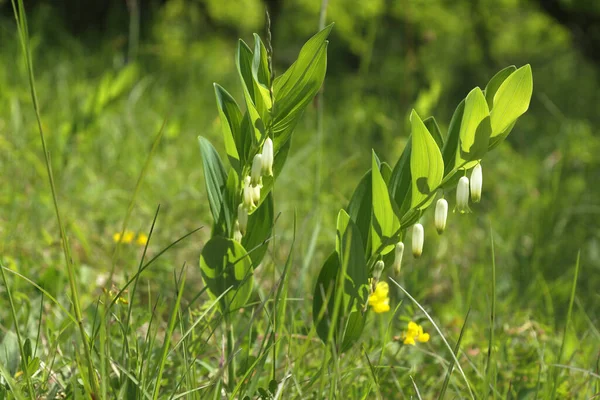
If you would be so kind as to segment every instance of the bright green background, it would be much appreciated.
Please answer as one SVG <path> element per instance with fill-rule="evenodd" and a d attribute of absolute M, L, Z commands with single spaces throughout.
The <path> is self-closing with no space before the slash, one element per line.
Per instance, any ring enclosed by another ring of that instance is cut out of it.
<path fill-rule="evenodd" d="M 495 72 L 506 66 L 532 64 L 535 89 L 529 111 L 519 121 L 507 141 L 484 159 L 483 199 L 469 215 L 450 214 L 445 235 L 436 236 L 431 211 L 423 219 L 426 234 L 424 254 L 418 261 L 406 254 L 399 282 L 426 307 L 453 344 L 470 305 L 471 319 L 462 345 L 471 361 L 478 365 L 485 359 L 489 324 L 491 256 L 490 231 L 494 232 L 497 273 L 497 311 L 498 391 L 524 397 L 536 384 L 541 354 L 549 365 L 562 339 L 576 255 L 581 250 L 581 271 L 563 363 L 597 373 L 600 301 L 600 63 L 583 48 L 581 39 L 531 1 L 503 0 L 450 1 L 330 0 L 326 21 L 336 23 L 330 38 L 321 135 L 315 106 L 310 106 L 297 129 L 288 162 L 275 187 L 276 237 L 269 252 L 277 272 L 283 268 L 292 239 L 294 211 L 298 220 L 289 291 L 291 332 L 306 334 L 309 329 L 313 287 L 318 271 L 334 245 L 336 216 L 371 163 L 371 149 L 394 166 L 410 133 L 409 113 L 413 107 L 423 119 L 433 114 L 445 133 L 456 104 L 475 86 L 483 87 Z M 42 116 L 58 190 L 89 319 L 94 317 L 90 306 L 105 286 L 114 244 L 111 236 L 119 230 L 137 179 L 156 133 L 167 117 L 166 130 L 134 208 L 130 227 L 137 232 L 147 232 L 158 204 L 161 208 L 150 250 L 152 255 L 192 229 L 206 226 L 166 254 L 145 274 L 138 304 L 143 309 L 157 293 L 173 299 L 172 271 L 187 262 L 190 267 L 184 302 L 192 300 L 202 287 L 198 259 L 203 243 L 209 238 L 210 214 L 196 136 L 204 135 L 225 155 L 212 83 L 219 82 L 242 103 L 233 56 L 238 36 L 251 43 L 253 31 L 265 36 L 262 1 L 172 0 L 143 10 L 139 46 L 130 40 L 128 15 L 113 7 L 101 29 L 73 32 L 56 9 L 42 3 L 29 11 L 30 34 Z M 0 20 L 0 254 L 6 266 L 29 277 L 65 302 L 66 274 L 23 61 L 9 4 L 0 2 L 5 13 Z M 320 0 L 286 0 L 272 22 L 275 72 L 283 73 L 302 45 L 317 29 Z M 425 399 L 434 395 L 444 368 L 427 352 L 449 356 L 430 325 L 422 322 L 433 338 L 423 351 L 410 348 L 383 363 L 411 369 Z M 10 277 L 24 321 L 29 318 L 29 337 L 34 338 L 39 296 L 24 282 Z M 564 396 L 594 394 L 599 381 L 583 372 L 560 370 Z M 362 340 L 367 349 L 376 348 L 390 315 L 372 315 Z M 125 245 L 117 267 L 119 280 L 134 273 L 141 249 Z M 405 300 L 390 334 L 399 336 L 408 319 L 422 319 L 422 315 Z M 600 17 L 600 6 L 581 1 L 563 1 L 566 10 Z M 274 267 L 269 262 L 254 283 L 258 294 L 271 289 Z M 0 342 L 8 343 L 12 323 L 6 306 L 0 307 Z M 403 393 L 413 393 L 408 373 L 399 374 Z M 56 330 L 51 316 L 59 313 L 47 304 L 47 334 Z M 298 379 L 309 379 L 313 371 L 299 366 Z M 404 297 L 392 287 L 392 309 Z M 349 395 L 361 380 L 346 377 Z M 365 369 L 348 373 L 366 379 Z M 2 305 L 6 288 L 0 287 Z"/>

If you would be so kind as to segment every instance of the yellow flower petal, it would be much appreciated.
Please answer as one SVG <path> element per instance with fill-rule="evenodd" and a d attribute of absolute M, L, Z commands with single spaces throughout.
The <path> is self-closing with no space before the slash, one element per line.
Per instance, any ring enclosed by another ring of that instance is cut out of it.
<path fill-rule="evenodd" d="M 136 244 L 141 246 L 145 246 L 146 245 L 148 241 L 148 237 L 146 234 L 140 233 L 137 238 L 136 240 Z"/>
<path fill-rule="evenodd" d="M 408 336 L 404 339 L 403 343 L 406 345 L 415 345 L 415 341 L 413 337 L 412 336 Z"/>
<path fill-rule="evenodd" d="M 430 335 L 427 333 L 423 333 L 417 337 L 417 340 L 422 343 L 428 342 L 430 338 Z"/>
<path fill-rule="evenodd" d="M 379 313 L 388 312 L 390 309 L 389 303 L 389 299 L 385 299 L 384 301 L 378 302 L 374 304 L 372 304 L 373 310 L 377 313 Z"/>
<path fill-rule="evenodd" d="M 134 233 L 130 231 L 126 231 L 123 237 L 123 243 L 127 243 L 128 244 L 132 242 L 135 236 L 135 234 Z"/>

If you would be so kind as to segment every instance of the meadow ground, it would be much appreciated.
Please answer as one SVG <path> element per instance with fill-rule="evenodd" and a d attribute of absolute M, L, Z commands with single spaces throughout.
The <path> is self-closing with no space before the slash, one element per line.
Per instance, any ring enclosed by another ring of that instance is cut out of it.
<path fill-rule="evenodd" d="M 390 283 L 390 312 L 368 314 L 361 338 L 344 354 L 332 342 L 324 346 L 313 325 L 313 296 L 318 273 L 335 244 L 337 211 L 346 207 L 359 180 L 371 166 L 371 148 L 393 167 L 408 142 L 410 109 L 437 116 L 442 132 L 447 132 L 453 109 L 472 87 L 483 87 L 499 67 L 473 77 L 437 75 L 421 88 L 418 73 L 381 78 L 391 81 L 409 78 L 400 107 L 382 85 L 370 85 L 378 67 L 344 75 L 336 47 L 346 33 L 343 18 L 330 37 L 330 60 L 321 99 L 310 103 L 296 127 L 291 152 L 273 190 L 275 221 L 265 258 L 254 272 L 253 291 L 244 306 L 224 319 L 203 281 L 198 259 L 214 228 L 197 136 L 207 137 L 226 160 L 212 82 L 220 82 L 242 104 L 244 99 L 234 61 L 237 42 L 214 34 L 198 40 L 178 37 L 169 19 L 184 18 L 175 0 L 155 25 L 155 39 L 142 42 L 136 59 L 118 37 L 90 46 L 51 24 L 53 19 L 41 11 L 29 19 L 30 50 L 39 110 L 33 107 L 27 62 L 14 19 L 2 18 L 0 58 L 0 235 L 0 399 L 47 398 L 123 398 L 383 398 L 592 398 L 600 393 L 599 199 L 600 137 L 593 102 L 599 96 L 584 88 L 598 86 L 597 70 L 572 55 L 559 66 L 541 63 L 534 51 L 500 59 L 532 64 L 535 85 L 530 111 L 521 117 L 509 140 L 485 156 L 482 200 L 467 214 L 454 213 L 454 191 L 447 193 L 450 209 L 446 230 L 441 236 L 435 232 L 433 209 L 421 216 L 425 232 L 423 256 L 415 260 L 410 253 L 410 232 L 399 275 L 388 265 L 382 278 Z M 318 29 L 316 21 L 298 38 L 283 33 L 274 46 L 275 69 L 280 73 L 294 60 L 302 44 Z M 403 343 L 411 320 L 422 326 L 430 340 L 413 346 Z M 575 63 L 586 80 L 551 82 L 557 71 L 569 68 Z M 579 113 L 566 107 L 577 88 L 586 100 Z M 559 31 L 552 51 L 572 51 Z M 47 166 L 51 167 L 56 197 L 52 193 Z M 42 148 L 40 130 L 48 150 L 46 159 Z M 423 51 L 418 56 L 427 62 L 431 55 Z"/>

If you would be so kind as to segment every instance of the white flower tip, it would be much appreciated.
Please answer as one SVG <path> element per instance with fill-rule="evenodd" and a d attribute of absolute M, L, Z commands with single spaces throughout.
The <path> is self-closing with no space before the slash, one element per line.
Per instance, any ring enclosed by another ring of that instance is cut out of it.
<path fill-rule="evenodd" d="M 256 186 L 260 184 L 261 180 L 263 162 L 262 164 L 262 155 L 257 153 L 254 157 L 251 170 L 251 184 L 252 186 Z"/>
<path fill-rule="evenodd" d="M 474 203 L 478 203 L 481 199 L 482 187 L 482 169 L 481 164 L 477 164 L 473 169 L 471 173 L 470 186 L 471 199 Z"/>
<path fill-rule="evenodd" d="M 262 170 L 265 175 L 269 176 L 273 176 L 273 170 L 272 170 L 274 158 L 273 149 L 273 143 L 271 138 L 267 138 L 264 143 L 262 153 Z"/>
<path fill-rule="evenodd" d="M 418 258 L 422 255 L 424 240 L 424 228 L 420 223 L 416 223 L 413 227 L 412 234 L 412 250 L 414 258 Z"/>
<path fill-rule="evenodd" d="M 460 178 L 458 183 L 456 195 L 456 208 L 460 213 L 464 213 L 469 212 L 469 208 L 468 204 L 469 200 L 469 179 L 465 176 Z"/>
<path fill-rule="evenodd" d="M 248 211 L 246 207 L 242 204 L 241 203 L 238 207 L 238 219 L 239 229 L 242 235 L 246 234 L 248 219 Z"/>
<path fill-rule="evenodd" d="M 404 251 L 404 245 L 402 242 L 398 242 L 395 247 L 394 269 L 394 272 L 396 276 L 400 274 L 402 262 L 402 259 Z"/>
<path fill-rule="evenodd" d="M 435 211 L 434 219 L 436 229 L 439 235 L 444 232 L 446 225 L 448 210 L 448 202 L 442 198 L 437 201 Z"/>

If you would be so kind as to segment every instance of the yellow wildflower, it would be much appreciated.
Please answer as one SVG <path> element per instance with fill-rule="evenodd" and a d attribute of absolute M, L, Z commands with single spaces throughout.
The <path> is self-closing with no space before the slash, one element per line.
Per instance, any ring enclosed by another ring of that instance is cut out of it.
<path fill-rule="evenodd" d="M 134 232 L 130 231 L 125 231 L 123 235 L 122 236 L 120 232 L 113 234 L 113 238 L 114 242 L 121 242 L 127 244 L 131 243 L 133 240 L 135 236 Z"/>
<path fill-rule="evenodd" d="M 402 337 L 404 345 L 415 345 L 417 341 L 423 343 L 429 341 L 430 337 L 429 333 L 424 333 L 422 326 L 419 325 L 412 321 L 408 322 L 407 331 L 403 332 Z"/>
<path fill-rule="evenodd" d="M 389 285 L 385 282 L 378 282 L 375 289 L 368 299 L 369 304 L 373 309 L 377 313 L 381 313 L 386 312 L 390 310 L 388 293 L 389 295 Z"/>
<path fill-rule="evenodd" d="M 137 238 L 136 240 L 136 244 L 140 246 L 144 246 L 146 245 L 148 241 L 148 237 L 147 235 L 143 233 L 139 233 Z"/>

